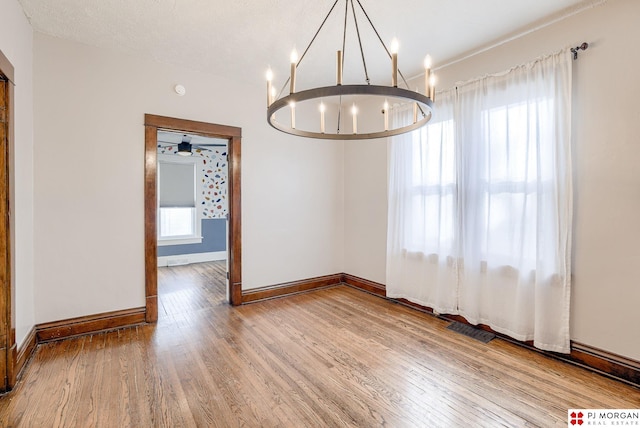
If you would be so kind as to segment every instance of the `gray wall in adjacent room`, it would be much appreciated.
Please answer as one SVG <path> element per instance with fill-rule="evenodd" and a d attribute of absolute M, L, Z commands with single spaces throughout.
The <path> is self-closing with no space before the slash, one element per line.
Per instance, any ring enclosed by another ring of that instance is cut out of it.
<path fill-rule="evenodd" d="M 226 219 L 202 219 L 201 230 L 203 238 L 202 243 L 198 244 L 170 245 L 157 247 L 157 254 L 159 257 L 189 254 L 226 251 Z"/>

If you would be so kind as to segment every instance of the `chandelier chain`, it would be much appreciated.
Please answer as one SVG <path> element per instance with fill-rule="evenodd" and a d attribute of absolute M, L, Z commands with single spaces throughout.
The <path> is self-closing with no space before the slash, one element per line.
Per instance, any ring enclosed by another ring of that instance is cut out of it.
<path fill-rule="evenodd" d="M 342 62 L 341 66 L 344 67 L 344 63 L 346 43 L 347 22 L 348 14 L 348 0 L 345 3 L 344 23 L 343 27 L 342 50 Z M 337 129 L 335 133 L 340 134 L 341 115 L 342 107 L 342 94 L 339 97 L 339 106 L 337 114 Z"/>
<path fill-rule="evenodd" d="M 392 56 L 380 35 L 361 3 L 360 0 L 356 0 L 358 3 L 364 15 L 367 19 L 372 28 L 382 45 L 389 57 L 390 59 Z"/>
<path fill-rule="evenodd" d="M 327 15 L 325 17 L 320 26 L 307 46 L 300 58 L 296 64 L 296 69 L 302 61 L 305 56 L 313 43 L 322 29 L 327 20 L 333 11 L 339 0 L 335 0 L 335 1 Z M 290 81 L 290 76 L 286 81 L 278 95 L 278 99 L 281 96 Z"/>
<path fill-rule="evenodd" d="M 348 0 L 347 0 L 345 4 L 344 22 L 343 29 L 342 47 L 343 55 L 343 66 L 344 64 L 344 58 L 346 43 L 347 21 L 348 23 Z"/>
<path fill-rule="evenodd" d="M 336 0 L 328 13 L 325 17 L 320 26 L 314 35 L 312 39 L 304 51 L 296 65 L 296 66 L 300 64 L 307 53 L 309 49 L 315 40 L 325 24 L 339 0 Z"/>
<path fill-rule="evenodd" d="M 361 3 L 360 0 L 356 0 L 358 3 L 364 15 L 367 19 L 372 28 L 389 57 L 390 58 L 392 57 L 391 53 L 387 47 L 379 33 Z M 402 79 L 406 87 L 409 88 L 409 86 L 402 72 L 398 69 L 398 73 Z M 363 60 L 364 62 L 364 57 Z"/>
<path fill-rule="evenodd" d="M 370 79 L 368 73 L 362 42 L 360 34 L 359 29 L 358 23 L 353 2 L 353 0 L 349 0 L 351 4 L 354 21 L 360 50 L 364 69 L 365 75 L 365 79 L 367 84 L 370 84 Z"/>

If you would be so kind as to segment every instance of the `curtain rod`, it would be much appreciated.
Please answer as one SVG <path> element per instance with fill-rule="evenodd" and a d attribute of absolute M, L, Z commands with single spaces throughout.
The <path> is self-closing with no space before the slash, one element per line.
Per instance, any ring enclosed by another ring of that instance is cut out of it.
<path fill-rule="evenodd" d="M 576 60 L 578 59 L 578 51 L 581 50 L 587 50 L 588 46 L 589 47 L 588 43 L 584 42 L 581 45 L 574 48 L 571 48 L 570 50 L 573 54 L 573 59 Z"/>

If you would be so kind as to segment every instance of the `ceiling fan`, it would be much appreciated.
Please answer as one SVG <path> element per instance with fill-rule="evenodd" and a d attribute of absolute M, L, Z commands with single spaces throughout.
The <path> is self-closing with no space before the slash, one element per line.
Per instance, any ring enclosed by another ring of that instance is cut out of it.
<path fill-rule="evenodd" d="M 226 147 L 226 141 L 203 137 L 196 136 L 196 144 L 192 143 L 193 136 L 186 134 L 182 134 L 182 135 L 174 133 L 159 131 L 158 134 L 158 145 L 166 147 L 177 146 L 177 154 L 183 156 L 191 156 L 193 153 L 193 148 L 203 150 L 212 151 L 211 147 Z"/>
<path fill-rule="evenodd" d="M 178 150 L 177 154 L 183 156 L 190 156 L 193 154 L 192 151 L 191 137 L 184 135 L 181 142 L 178 145 Z"/>

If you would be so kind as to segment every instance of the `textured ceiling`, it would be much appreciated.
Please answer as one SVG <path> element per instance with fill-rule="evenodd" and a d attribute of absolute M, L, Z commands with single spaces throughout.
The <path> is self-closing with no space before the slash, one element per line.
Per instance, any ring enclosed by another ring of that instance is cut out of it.
<path fill-rule="evenodd" d="M 168 63 L 177 64 L 208 73 L 250 81 L 263 79 L 266 68 L 271 65 L 277 82 L 284 82 L 288 74 L 289 54 L 294 46 L 301 55 L 335 0 L 19 0 L 35 31 L 96 46 L 110 48 Z M 420 72 L 424 56 L 429 53 L 437 66 L 523 29 L 564 15 L 598 2 L 594 0 L 404 0 L 384 1 L 360 0 L 386 45 L 396 36 L 400 43 L 399 66 L 407 78 Z M 335 75 L 335 51 L 341 48 L 345 6 L 345 0 L 340 1 L 299 69 L 299 88 L 311 84 L 331 84 Z M 389 61 L 374 33 L 359 10 L 358 1 L 354 0 L 368 68 L 372 83 L 387 83 Z M 364 74 L 350 11 L 345 56 L 345 83 L 364 83 Z"/>

